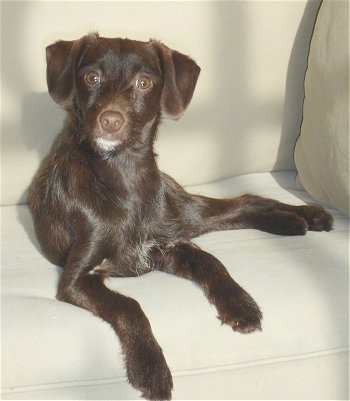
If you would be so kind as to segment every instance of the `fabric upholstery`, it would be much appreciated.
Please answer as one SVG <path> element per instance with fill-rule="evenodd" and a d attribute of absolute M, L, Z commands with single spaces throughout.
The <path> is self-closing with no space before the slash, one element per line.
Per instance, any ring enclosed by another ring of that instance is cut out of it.
<path fill-rule="evenodd" d="M 296 145 L 295 156 L 300 181 L 304 188 L 317 200 L 331 207 L 341 210 L 345 215 L 349 216 L 349 1 L 341 1 L 325 0 L 320 9 L 311 43 L 308 66 L 305 81 L 305 96 L 302 128 L 300 137 Z"/>

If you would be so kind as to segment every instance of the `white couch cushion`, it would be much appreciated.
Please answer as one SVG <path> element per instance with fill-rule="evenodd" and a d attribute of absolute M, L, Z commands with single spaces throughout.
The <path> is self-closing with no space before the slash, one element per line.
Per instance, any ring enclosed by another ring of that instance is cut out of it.
<path fill-rule="evenodd" d="M 161 345 L 174 377 L 174 399 L 293 398 L 326 398 L 339 399 L 347 397 L 348 305 L 348 220 L 335 211 L 335 229 L 328 233 L 309 232 L 305 237 L 280 237 L 252 230 L 229 231 L 208 234 L 196 239 L 196 243 L 219 258 L 227 267 L 232 276 L 256 299 L 264 312 L 263 331 L 247 335 L 235 334 L 229 327 L 221 326 L 214 308 L 210 306 L 201 291 L 190 282 L 159 272 L 153 272 L 138 278 L 108 279 L 108 286 L 138 300 L 149 318 L 155 335 Z M 55 300 L 56 289 L 61 270 L 47 262 L 39 252 L 26 206 L 2 207 L 3 230 L 2 281 L 3 296 L 2 315 L 2 373 L 3 399 L 140 399 L 139 393 L 127 384 L 118 341 L 109 325 L 82 309 Z M 273 176 L 267 173 L 243 176 L 211 184 L 190 188 L 192 192 L 221 197 L 249 191 L 295 204 L 311 199 L 303 192 L 295 189 L 294 173 L 281 173 Z"/>
<path fill-rule="evenodd" d="M 349 217 L 349 1 L 324 0 L 321 6 L 316 23 L 311 45 L 305 83 L 304 116 L 300 136 L 297 142 L 295 153 L 296 164 L 299 174 L 299 178 L 303 186 L 314 198 L 330 207 L 337 208 Z"/>

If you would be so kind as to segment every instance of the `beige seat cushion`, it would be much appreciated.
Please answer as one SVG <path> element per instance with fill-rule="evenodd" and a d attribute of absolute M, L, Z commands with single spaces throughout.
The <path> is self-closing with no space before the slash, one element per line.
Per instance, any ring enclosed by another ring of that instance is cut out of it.
<path fill-rule="evenodd" d="M 254 230 L 223 231 L 200 236 L 195 241 L 200 247 L 218 258 L 225 265 L 232 276 L 256 299 L 264 314 L 263 331 L 241 336 L 219 322 L 215 308 L 209 304 L 200 289 L 191 282 L 157 271 L 135 278 L 111 278 L 105 282 L 110 288 L 138 300 L 149 319 L 155 336 L 161 345 L 174 378 L 173 400 L 292 399 L 348 399 L 348 281 L 348 220 L 334 210 L 335 228 L 329 233 L 308 232 L 306 236 L 282 237 Z M 141 400 L 140 393 L 128 385 L 118 340 L 110 326 L 86 311 L 55 299 L 57 283 L 63 270 L 50 264 L 38 251 L 29 211 L 25 205 L 2 207 L 2 224 L 6 233 L 2 242 L 2 333 L 2 399 L 48 400 Z M 301 204 L 312 199 L 303 191 L 295 190 L 295 172 L 271 173 L 245 175 L 190 188 L 190 192 L 217 197 L 233 196 L 246 192 L 256 193 L 293 204 Z"/>

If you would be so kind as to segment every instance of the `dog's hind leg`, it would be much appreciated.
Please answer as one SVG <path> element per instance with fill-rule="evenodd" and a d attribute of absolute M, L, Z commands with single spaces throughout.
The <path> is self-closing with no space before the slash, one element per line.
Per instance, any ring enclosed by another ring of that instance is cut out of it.
<path fill-rule="evenodd" d="M 331 231 L 333 220 L 331 215 L 320 206 L 316 205 L 305 205 L 297 206 L 285 204 L 275 200 L 254 195 L 247 194 L 236 198 L 220 199 L 209 198 L 201 196 L 193 196 L 191 205 L 194 212 L 200 217 L 198 221 L 204 232 L 219 230 L 251 228 L 279 235 L 305 235 L 308 230 L 317 231 Z"/>
<path fill-rule="evenodd" d="M 233 280 L 221 262 L 212 255 L 200 249 L 190 242 L 181 241 L 174 244 L 169 245 L 164 251 L 159 264 L 159 269 L 165 272 L 184 278 L 191 280 L 196 283 L 202 288 L 208 299 L 217 309 L 218 313 L 218 317 L 222 322 L 231 326 L 233 330 L 244 333 L 248 333 L 257 330 L 261 330 L 261 324 L 262 314 L 258 306 L 251 296 Z"/>
<path fill-rule="evenodd" d="M 149 322 L 137 301 L 133 299 L 112 291 L 103 284 L 103 273 L 99 274 L 98 266 L 94 265 L 96 262 L 95 258 L 88 249 L 77 242 L 72 248 L 60 282 L 57 297 L 61 300 L 85 309 L 98 316 L 110 324 L 119 337 L 124 356 L 128 379 L 131 384 L 142 392 L 143 397 L 152 400 L 170 400 L 172 387 L 173 387 L 171 374 L 159 345 L 153 335 Z"/>

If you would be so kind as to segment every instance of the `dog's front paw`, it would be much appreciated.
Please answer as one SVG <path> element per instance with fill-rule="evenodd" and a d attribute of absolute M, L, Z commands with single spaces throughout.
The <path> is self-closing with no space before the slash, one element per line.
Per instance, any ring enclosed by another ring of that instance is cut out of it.
<path fill-rule="evenodd" d="M 232 289 L 221 292 L 220 296 L 216 298 L 215 304 L 219 313 L 218 317 L 222 322 L 224 324 L 228 324 L 235 331 L 243 333 L 250 333 L 257 330 L 261 330 L 261 325 L 262 313 L 253 298 L 249 294 L 236 284 L 235 284 Z"/>
<path fill-rule="evenodd" d="M 173 387 L 172 377 L 160 347 L 157 343 L 147 341 L 147 339 L 142 339 L 139 344 L 134 344 L 134 347 L 131 352 L 126 355 L 126 365 L 129 382 L 136 388 L 142 392 L 142 397 L 148 400 L 155 400 L 159 401 L 164 400 L 171 400 L 171 394 Z"/>
<path fill-rule="evenodd" d="M 333 218 L 330 213 L 329 213 L 322 207 L 318 205 L 305 205 L 297 207 L 297 214 L 302 217 L 306 220 L 308 225 L 308 229 L 312 231 L 331 231 L 333 224 Z"/>

